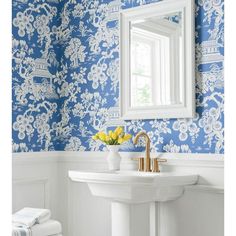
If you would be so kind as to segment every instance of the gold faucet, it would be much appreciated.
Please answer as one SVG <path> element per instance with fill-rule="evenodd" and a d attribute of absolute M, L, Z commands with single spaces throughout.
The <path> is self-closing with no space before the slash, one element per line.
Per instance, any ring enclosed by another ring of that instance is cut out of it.
<path fill-rule="evenodd" d="M 146 159 L 145 163 L 146 163 L 145 167 L 145 171 L 147 172 L 151 172 L 151 167 L 150 152 L 150 139 L 148 135 L 146 134 L 148 133 L 146 133 L 142 131 L 143 132 L 139 132 L 135 137 L 134 140 L 134 144 L 136 145 L 138 141 L 139 138 L 141 137 L 145 137 L 146 143 L 146 150 L 145 161 Z"/>
<path fill-rule="evenodd" d="M 168 161 L 166 159 L 154 158 L 152 164 L 152 169 L 151 166 L 150 149 L 150 139 L 148 135 L 143 131 L 137 134 L 134 139 L 134 144 L 136 145 L 140 137 L 144 137 L 146 141 L 146 146 L 145 163 L 145 170 L 144 167 L 144 158 L 138 158 L 139 162 L 139 171 L 152 172 L 160 172 L 159 166 L 159 162 L 164 162 Z"/>

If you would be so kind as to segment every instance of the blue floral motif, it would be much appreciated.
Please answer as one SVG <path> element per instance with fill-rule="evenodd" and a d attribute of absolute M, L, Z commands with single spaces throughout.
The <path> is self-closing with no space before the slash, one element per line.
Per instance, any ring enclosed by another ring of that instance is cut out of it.
<path fill-rule="evenodd" d="M 151 138 L 153 151 L 163 152 L 202 153 L 224 153 L 224 53 L 224 0 L 196 0 L 195 13 L 196 20 L 195 29 L 196 55 L 196 94 L 197 114 L 194 119 L 167 119 L 120 121 L 119 114 L 119 10 L 157 2 L 158 0 L 19 0 L 13 0 L 13 122 L 13 152 L 20 152 L 64 150 L 75 151 L 91 151 L 104 150 L 104 146 L 90 137 L 100 130 L 107 130 L 118 125 L 124 126 L 127 132 L 134 134 L 142 130 L 146 130 Z M 131 142 L 124 146 L 123 150 L 133 151 L 142 150 L 142 139 L 136 149 Z"/>

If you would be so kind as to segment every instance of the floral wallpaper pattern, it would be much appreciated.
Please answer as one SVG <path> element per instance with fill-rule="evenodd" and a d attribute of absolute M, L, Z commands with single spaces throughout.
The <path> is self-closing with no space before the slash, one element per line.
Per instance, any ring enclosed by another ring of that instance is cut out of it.
<path fill-rule="evenodd" d="M 126 121 L 120 121 L 118 104 L 119 96 L 119 10 L 146 4 L 150 4 L 158 1 L 152 0 L 40 0 L 13 0 L 13 142 L 13 152 L 64 150 L 77 151 L 87 151 L 106 150 L 102 144 L 92 140 L 91 136 L 100 130 L 106 130 L 118 125 L 124 126 L 127 132 L 134 134 L 142 130 L 146 130 L 151 138 L 153 150 L 160 152 L 205 153 L 224 153 L 224 68 L 223 64 L 224 54 L 224 0 L 196 0 L 195 12 L 196 22 L 195 26 L 196 54 L 196 92 L 197 114 L 195 119 L 138 120 Z M 123 149 L 133 151 L 142 149 L 142 141 L 139 148 L 134 148 L 132 143 L 128 143 Z"/>

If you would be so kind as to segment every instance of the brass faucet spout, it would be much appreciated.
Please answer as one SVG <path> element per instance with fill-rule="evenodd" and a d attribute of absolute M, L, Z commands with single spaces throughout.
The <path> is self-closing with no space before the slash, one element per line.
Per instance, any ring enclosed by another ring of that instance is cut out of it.
<path fill-rule="evenodd" d="M 143 132 L 139 132 L 135 137 L 134 140 L 134 144 L 136 145 L 140 137 L 144 137 L 146 142 L 146 150 L 145 161 L 146 159 L 145 164 L 146 164 L 145 166 L 145 170 L 146 172 L 150 172 L 151 171 L 151 167 L 150 152 L 150 139 L 148 135 L 146 134 L 148 133 L 146 133 L 142 131 Z"/>

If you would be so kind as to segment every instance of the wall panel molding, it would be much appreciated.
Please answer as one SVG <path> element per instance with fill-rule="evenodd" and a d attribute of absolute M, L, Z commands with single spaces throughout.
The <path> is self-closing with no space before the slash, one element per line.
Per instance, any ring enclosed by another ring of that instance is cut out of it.
<path fill-rule="evenodd" d="M 16 178 L 18 179 L 13 179 L 12 182 L 13 191 L 16 190 L 15 194 L 18 196 L 13 195 L 13 211 L 17 210 L 21 207 L 19 205 L 24 203 L 23 202 L 23 198 L 19 196 L 22 192 L 23 195 L 26 194 L 28 198 L 29 195 L 31 199 L 27 199 L 27 200 L 31 200 L 32 198 L 32 204 L 34 204 L 35 203 L 35 199 L 41 199 L 41 201 L 36 203 L 39 205 L 37 207 L 50 208 L 50 198 L 51 200 L 50 191 L 50 186 L 49 179 L 47 178 Z M 19 204 L 18 206 L 14 204 L 14 198 L 18 198 L 20 200 L 22 199 Z M 34 190 L 34 191 L 31 190 L 35 189 Z"/>

